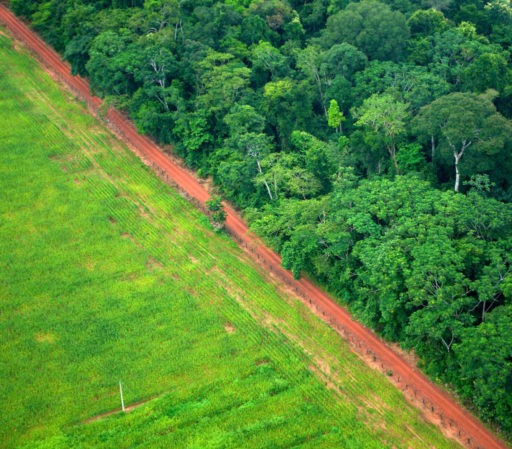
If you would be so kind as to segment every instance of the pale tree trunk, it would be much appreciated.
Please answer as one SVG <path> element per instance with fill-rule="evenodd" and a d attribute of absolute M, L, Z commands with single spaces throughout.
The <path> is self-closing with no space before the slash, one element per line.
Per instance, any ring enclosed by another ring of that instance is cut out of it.
<path fill-rule="evenodd" d="M 461 148 L 458 152 L 454 150 L 453 155 L 454 155 L 455 167 L 455 181 L 454 190 L 455 192 L 459 192 L 460 182 L 460 178 L 459 163 L 465 151 L 472 143 L 473 142 L 464 140 L 461 145 Z"/>
<path fill-rule="evenodd" d="M 174 40 L 177 41 L 178 34 L 178 30 L 181 31 L 182 38 L 184 39 L 184 34 L 183 30 L 182 19 L 180 18 L 179 22 L 176 23 L 175 28 L 174 36 Z"/>
<path fill-rule="evenodd" d="M 455 192 L 459 192 L 460 179 L 460 175 L 459 168 L 458 164 L 460 160 L 460 153 L 454 153 L 455 161 L 455 181 L 454 190 Z"/>
<path fill-rule="evenodd" d="M 156 54 L 150 61 L 149 63 L 153 70 L 155 74 L 154 82 L 160 87 L 161 93 L 158 93 L 155 95 L 157 99 L 164 107 L 167 112 L 171 111 L 170 110 L 169 105 L 165 97 L 166 79 L 165 81 L 166 73 L 166 68 L 164 64 L 159 64 L 157 60 Z"/>
<path fill-rule="evenodd" d="M 273 200 L 273 196 L 270 188 L 268 183 L 264 177 L 263 180 L 263 181 L 268 193 L 270 200 Z M 260 163 L 261 162 L 257 159 L 256 161 L 257 163 L 258 170 L 260 174 L 263 174 Z"/>
<path fill-rule="evenodd" d="M 451 339 L 449 342 L 447 341 L 442 337 L 441 336 L 441 341 L 449 353 L 451 349 L 451 347 L 455 339 L 452 328 L 451 330 L 450 328 L 451 334 Z"/>

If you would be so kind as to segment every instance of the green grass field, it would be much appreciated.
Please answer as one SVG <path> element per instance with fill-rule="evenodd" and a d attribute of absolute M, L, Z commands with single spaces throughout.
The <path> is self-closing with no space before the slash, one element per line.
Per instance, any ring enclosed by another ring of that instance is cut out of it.
<path fill-rule="evenodd" d="M 337 335 L 290 296 L 270 283 L 228 238 L 214 233 L 205 218 L 170 188 L 159 181 L 141 162 L 118 142 L 69 95 L 63 93 L 29 56 L 16 50 L 7 36 L 0 35 L 0 388 L 0 447 L 5 448 L 319 448 L 451 448 L 459 446 L 445 439 L 437 429 L 425 423 L 383 376 L 367 368 Z M 90 418 L 120 408 L 118 382 L 122 380 L 126 405 L 148 401 L 128 414 L 116 413 L 94 421 Z"/>

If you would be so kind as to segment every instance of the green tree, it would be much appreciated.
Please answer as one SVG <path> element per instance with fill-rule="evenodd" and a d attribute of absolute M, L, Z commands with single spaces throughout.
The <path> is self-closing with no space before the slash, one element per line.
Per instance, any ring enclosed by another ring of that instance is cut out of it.
<path fill-rule="evenodd" d="M 512 135 L 512 125 L 498 113 L 490 98 L 467 93 L 454 93 L 439 98 L 429 105 L 423 107 L 413 121 L 413 129 L 420 138 L 430 141 L 432 159 L 451 156 L 455 170 L 454 191 L 459 192 L 461 179 L 461 163 L 463 156 L 470 152 L 474 153 L 472 158 L 483 159 L 490 158 L 506 148 Z M 475 174 L 465 170 L 468 175 Z"/>
<path fill-rule="evenodd" d="M 285 75 L 287 71 L 287 60 L 285 56 L 281 54 L 279 50 L 274 47 L 268 42 L 260 41 L 257 45 L 253 46 L 251 58 L 253 65 L 253 71 L 258 69 L 268 71 L 271 79 Z"/>
<path fill-rule="evenodd" d="M 408 19 L 408 23 L 413 37 L 421 37 L 430 36 L 436 33 L 443 32 L 448 26 L 447 21 L 444 15 L 441 11 L 432 8 L 427 10 L 420 9 L 415 11 Z"/>
<path fill-rule="evenodd" d="M 322 36 L 322 44 L 326 49 L 338 43 L 346 42 L 357 47 L 367 55 L 369 59 L 390 60 L 398 61 L 405 57 L 406 43 L 409 37 L 409 29 L 403 14 L 397 11 L 392 11 L 386 4 L 371 0 L 365 0 L 357 3 L 350 3 L 346 8 L 331 16 L 327 21 L 326 28 Z"/>
<path fill-rule="evenodd" d="M 400 173 L 400 169 L 397 159 L 397 147 L 400 137 L 404 135 L 406 130 L 406 121 L 410 115 L 407 113 L 408 104 L 395 100 L 391 95 L 385 94 L 380 95 L 373 95 L 364 101 L 362 106 L 354 111 L 354 115 L 357 119 L 356 126 L 364 127 L 380 134 L 393 163 L 396 173 Z"/>
<path fill-rule="evenodd" d="M 334 45 L 322 53 L 320 71 L 327 79 L 333 79 L 337 76 L 341 76 L 352 82 L 354 78 L 355 73 L 364 69 L 368 63 L 368 57 L 354 46 L 344 42 L 343 43 Z"/>
<path fill-rule="evenodd" d="M 170 84 L 172 79 L 176 76 L 178 69 L 177 61 L 174 55 L 159 42 L 154 40 L 153 36 L 149 36 L 143 41 L 138 41 L 142 48 L 137 50 L 137 58 L 138 62 L 133 71 L 135 80 L 142 85 L 148 96 L 156 100 L 159 104 L 163 113 L 167 113 L 171 111 L 172 92 Z"/>
<path fill-rule="evenodd" d="M 209 49 L 205 58 L 198 63 L 199 83 L 198 95 L 196 101 L 196 105 L 200 108 L 217 114 L 219 119 L 240 97 L 243 91 L 249 84 L 250 69 L 241 62 L 234 59 L 234 55 L 219 52 Z"/>
<path fill-rule="evenodd" d="M 317 89 L 319 100 L 326 118 L 327 118 L 327 107 L 325 93 L 327 81 L 323 75 L 325 74 L 321 72 L 322 54 L 319 47 L 310 45 L 308 46 L 297 55 L 297 67 L 313 82 Z"/>
<path fill-rule="evenodd" d="M 275 31 L 283 31 L 284 27 L 294 16 L 292 9 L 287 1 L 277 0 L 258 0 L 251 3 L 251 10 L 264 19 L 270 28 Z"/>
<path fill-rule="evenodd" d="M 210 217 L 213 225 L 216 230 L 223 229 L 226 218 L 226 213 L 224 207 L 222 203 L 222 199 L 218 196 L 214 196 L 207 200 L 206 203 L 207 208 L 210 213 Z"/>
<path fill-rule="evenodd" d="M 145 19 L 148 24 L 148 29 L 144 31 L 151 33 L 155 33 L 160 31 L 167 27 L 171 27 L 172 28 L 174 40 L 180 38 L 184 39 L 183 18 L 183 12 L 182 7 L 185 0 L 144 0 Z"/>
<path fill-rule="evenodd" d="M 293 148 L 301 157 L 303 162 L 302 166 L 316 178 L 322 185 L 322 193 L 326 193 L 331 190 L 332 184 L 332 180 L 339 166 L 339 162 L 335 153 L 338 151 L 335 144 L 325 142 L 317 138 L 311 134 L 304 131 L 294 131 L 291 136 L 291 141 Z"/>
<path fill-rule="evenodd" d="M 491 41 L 500 44 L 505 49 L 509 48 L 512 44 L 512 7 L 509 1 L 505 0 L 491 0 L 485 4 L 484 8 L 489 18 L 492 29 L 490 37 L 491 37 Z"/>
<path fill-rule="evenodd" d="M 62 28 L 66 41 L 64 54 L 64 58 L 71 63 L 72 74 L 87 75 L 86 64 L 89 59 L 89 50 L 93 40 L 98 33 L 98 30 L 93 18 L 96 11 L 92 5 L 84 5 L 78 4 L 67 11 L 62 20 Z"/>
<path fill-rule="evenodd" d="M 478 93 L 484 92 L 488 89 L 494 89 L 500 92 L 504 92 L 505 88 L 512 83 L 512 72 L 508 64 L 509 52 L 487 52 L 480 55 L 467 66 L 463 74 L 463 84 L 466 89 Z"/>
<path fill-rule="evenodd" d="M 387 93 L 393 95 L 398 99 L 411 105 L 411 111 L 416 112 L 423 106 L 431 102 L 435 99 L 450 92 L 451 87 L 447 81 L 440 76 L 432 73 L 427 68 L 407 63 L 401 63 L 399 64 L 388 61 L 384 62 L 378 61 L 373 61 L 362 71 L 355 75 L 354 97 L 363 99 L 375 94 Z"/>
<path fill-rule="evenodd" d="M 263 110 L 265 111 L 267 120 L 270 125 L 275 128 L 281 147 L 286 149 L 289 145 L 289 140 L 292 132 L 296 129 L 303 129 L 307 130 L 311 123 L 313 115 L 313 101 L 311 91 L 306 84 L 296 82 L 288 78 L 268 83 L 264 86 L 263 97 Z"/>
<path fill-rule="evenodd" d="M 255 183 L 264 185 L 268 191 L 270 199 L 278 200 L 280 197 L 293 198 L 301 198 L 305 200 L 315 196 L 321 190 L 322 184 L 311 172 L 304 168 L 302 159 L 299 155 L 291 153 L 272 153 L 262 160 L 260 165 L 258 165 L 258 174 L 255 179 Z"/>
<path fill-rule="evenodd" d="M 90 58 L 86 65 L 86 69 L 89 74 L 91 86 L 94 92 L 102 96 L 111 94 L 122 95 L 133 93 L 135 86 L 133 72 L 134 67 L 132 62 L 138 60 L 137 47 L 130 47 L 133 38 L 130 32 L 123 28 L 119 33 L 112 31 L 105 31 L 94 38 L 89 52 Z"/>
<path fill-rule="evenodd" d="M 329 106 L 328 113 L 328 124 L 330 127 L 335 129 L 338 134 L 342 131 L 342 124 L 346 119 L 342 111 L 340 111 L 339 106 L 336 100 L 332 99 Z"/>
<path fill-rule="evenodd" d="M 454 376 L 454 381 L 458 386 L 463 397 L 470 399 L 486 420 L 492 420 L 500 424 L 504 430 L 508 431 L 512 430 L 512 325 L 512 307 L 509 305 L 495 308 L 489 315 L 488 319 L 477 327 L 466 329 L 462 336 L 461 342 L 454 346 L 454 350 L 459 367 L 458 376 Z"/>

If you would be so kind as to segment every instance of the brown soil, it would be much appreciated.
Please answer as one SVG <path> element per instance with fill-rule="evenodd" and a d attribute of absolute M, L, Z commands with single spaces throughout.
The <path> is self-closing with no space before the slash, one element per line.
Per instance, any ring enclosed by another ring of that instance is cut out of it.
<path fill-rule="evenodd" d="M 98 415 L 89 418 L 82 422 L 85 424 L 95 422 L 118 413 L 122 413 L 123 412 L 121 408 L 102 413 Z M 128 413 L 135 409 L 144 405 L 159 397 L 156 396 L 149 399 L 131 404 L 132 405 L 125 406 L 124 413 Z"/>
<path fill-rule="evenodd" d="M 315 313 L 328 323 L 350 344 L 354 351 L 372 366 L 387 374 L 390 381 L 401 390 L 409 401 L 422 410 L 424 417 L 440 427 L 445 434 L 456 439 L 468 448 L 493 449 L 506 449 L 507 445 L 491 432 L 441 388 L 431 382 L 405 357 L 394 350 L 372 332 L 354 320 L 346 310 L 337 304 L 324 292 L 307 279 L 294 280 L 291 274 L 282 268 L 280 257 L 268 248 L 254 235 L 233 208 L 226 204 L 226 229 L 245 251 L 275 277 L 286 284 Z M 117 110 L 111 108 L 103 115 L 109 126 L 146 164 L 150 166 L 165 180 L 179 189 L 184 195 L 201 209 L 205 211 L 205 202 L 209 197 L 208 191 L 191 173 L 169 156 L 148 138 L 137 133 L 134 126 Z M 0 4 L 0 19 L 15 37 L 24 44 L 45 67 L 70 90 L 86 103 L 91 112 L 98 117 L 103 102 L 92 95 L 87 80 L 71 75 L 69 66 L 61 61 L 60 57 L 4 7 Z"/>

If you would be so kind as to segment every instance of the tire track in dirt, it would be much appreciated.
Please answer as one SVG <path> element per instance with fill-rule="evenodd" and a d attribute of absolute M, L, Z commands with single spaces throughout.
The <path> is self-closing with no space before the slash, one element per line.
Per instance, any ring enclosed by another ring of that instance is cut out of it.
<path fill-rule="evenodd" d="M 426 377 L 372 332 L 354 320 L 347 311 L 336 303 L 324 292 L 307 279 L 294 280 L 291 273 L 282 268 L 280 257 L 262 244 L 232 207 L 226 204 L 226 229 L 239 244 L 272 275 L 289 286 L 310 309 L 334 328 L 369 365 L 387 374 L 391 382 L 404 393 L 405 397 L 422 411 L 425 418 L 439 426 L 446 435 L 456 439 L 470 449 L 508 449 L 507 445 L 496 436 L 444 391 L 430 382 Z M 120 112 L 110 108 L 104 116 L 109 126 L 146 164 L 150 166 L 165 180 L 176 187 L 202 210 L 205 211 L 205 202 L 209 197 L 207 190 L 197 181 L 191 173 L 181 167 L 148 138 L 138 134 L 135 128 Z M 88 84 L 84 79 L 70 74 L 70 67 L 36 35 L 0 4 L 0 19 L 14 36 L 26 46 L 51 74 L 62 82 L 87 105 L 92 114 L 100 116 L 101 99 L 92 95 Z"/>

